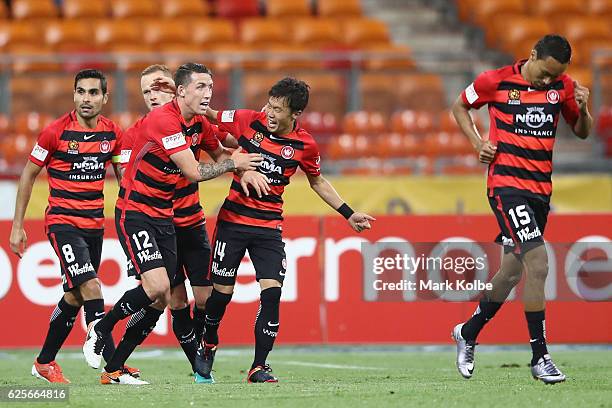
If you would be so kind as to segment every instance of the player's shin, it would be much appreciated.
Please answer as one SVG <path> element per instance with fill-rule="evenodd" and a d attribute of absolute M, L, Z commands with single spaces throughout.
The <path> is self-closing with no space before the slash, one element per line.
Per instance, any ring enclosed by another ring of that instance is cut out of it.
<path fill-rule="evenodd" d="M 194 364 L 195 358 L 199 343 L 190 314 L 190 306 L 184 307 L 186 308 L 171 311 L 172 317 L 172 325 L 173 331 L 179 343 L 195 372 Z"/>
<path fill-rule="evenodd" d="M 109 313 L 99 322 L 95 326 L 97 330 L 103 333 L 110 333 L 116 324 L 121 320 L 139 311 L 143 308 L 153 303 L 153 300 L 150 299 L 142 286 L 139 286 L 124 293 L 124 294 L 117 302 Z"/>
<path fill-rule="evenodd" d="M 125 363 L 136 347 L 142 343 L 153 330 L 159 318 L 162 314 L 164 310 L 160 310 L 147 306 L 132 316 L 128 322 L 125 333 L 118 345 L 115 352 L 105 367 L 105 372 L 110 373 L 119 370 L 125 365 Z"/>
<path fill-rule="evenodd" d="M 68 304 L 62 296 L 52 314 L 50 320 L 48 332 L 43 346 L 37 360 L 41 364 L 45 364 L 49 363 L 55 359 L 56 355 L 71 331 L 80 307 Z"/>
<path fill-rule="evenodd" d="M 226 294 L 213 289 L 211 295 L 207 301 L 205 311 L 206 309 L 205 318 L 205 327 L 204 340 L 206 344 L 215 345 L 219 343 L 218 335 L 218 328 L 222 319 L 226 309 L 232 298 L 232 294 Z"/>
<path fill-rule="evenodd" d="M 273 346 L 278 333 L 279 325 L 279 311 L 281 292 L 281 287 L 272 287 L 266 289 L 261 292 L 260 308 L 258 314 L 255 325 L 255 357 L 251 368 L 265 365 L 267 357 Z"/>
<path fill-rule="evenodd" d="M 199 309 L 196 303 L 193 308 L 193 324 L 197 341 L 200 342 L 202 340 L 205 327 L 205 308 Z"/>

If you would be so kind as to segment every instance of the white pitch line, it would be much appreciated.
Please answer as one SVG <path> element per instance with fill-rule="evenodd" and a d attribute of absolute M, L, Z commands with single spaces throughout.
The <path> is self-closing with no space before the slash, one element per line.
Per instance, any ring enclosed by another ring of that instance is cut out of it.
<path fill-rule="evenodd" d="M 314 367 L 319 368 L 342 369 L 370 370 L 384 370 L 385 368 L 378 367 L 364 366 L 349 365 L 335 364 L 317 363 L 298 361 L 289 361 L 275 360 L 274 363 L 277 364 L 283 364 L 301 366 Z"/>

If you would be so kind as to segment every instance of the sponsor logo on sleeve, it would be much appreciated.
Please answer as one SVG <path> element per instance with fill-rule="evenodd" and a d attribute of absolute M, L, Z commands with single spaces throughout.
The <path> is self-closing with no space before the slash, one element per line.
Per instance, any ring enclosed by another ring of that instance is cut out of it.
<path fill-rule="evenodd" d="M 229 122 L 230 123 L 234 121 L 235 110 L 230 110 L 228 111 L 223 111 L 221 117 L 221 122 L 227 123 Z"/>
<path fill-rule="evenodd" d="M 127 150 L 127 149 L 125 150 L 121 150 L 120 157 L 120 163 L 124 163 L 122 164 L 128 163 L 131 155 L 132 150 L 131 149 Z"/>
<path fill-rule="evenodd" d="M 478 100 L 479 96 L 475 90 L 474 85 L 474 83 L 471 83 L 465 90 L 465 92 L 466 98 L 469 104 L 473 104 L 474 102 Z"/>
<path fill-rule="evenodd" d="M 168 136 L 162 138 L 162 142 L 165 149 L 168 150 L 179 147 L 186 144 L 186 140 L 184 135 L 182 135 L 184 134 L 180 132 L 172 135 Z"/>
<path fill-rule="evenodd" d="M 36 144 L 33 149 L 31 153 L 32 156 L 37 159 L 44 162 L 48 154 L 48 150 L 44 149 L 44 148 L 37 144 Z"/>

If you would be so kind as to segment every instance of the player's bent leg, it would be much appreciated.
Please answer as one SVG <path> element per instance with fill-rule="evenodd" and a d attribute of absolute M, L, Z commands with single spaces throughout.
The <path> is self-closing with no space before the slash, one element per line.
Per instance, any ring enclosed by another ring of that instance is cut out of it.
<path fill-rule="evenodd" d="M 199 344 L 196 336 L 191 317 L 186 288 L 184 282 L 171 289 L 171 297 L 170 306 L 172 317 L 172 325 L 173 331 L 191 366 L 195 373 L 195 358 Z"/>
<path fill-rule="evenodd" d="M 281 283 L 273 279 L 260 279 L 261 292 L 260 299 L 260 306 L 254 329 L 255 341 L 255 356 L 250 370 L 247 377 L 248 383 L 278 382 L 278 379 L 273 375 L 270 366 L 266 364 L 266 360 L 273 346 L 278 333 L 280 323 L 279 318 L 279 312 L 281 293 Z"/>
<path fill-rule="evenodd" d="M 213 289 L 212 284 L 205 286 L 194 286 L 192 283 L 192 290 L 194 295 L 194 299 L 195 303 L 193 309 L 193 324 L 197 341 L 199 344 L 202 340 L 205 327 L 205 309 L 206 303 L 211 294 Z"/>

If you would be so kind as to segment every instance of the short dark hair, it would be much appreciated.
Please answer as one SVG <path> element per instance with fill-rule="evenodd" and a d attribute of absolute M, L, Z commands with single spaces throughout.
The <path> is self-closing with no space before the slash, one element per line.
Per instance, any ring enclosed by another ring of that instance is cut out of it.
<path fill-rule="evenodd" d="M 554 34 L 550 34 L 541 38 L 536 44 L 534 48 L 537 53 L 537 59 L 546 59 L 547 57 L 551 57 L 563 64 L 569 63 L 572 52 L 571 46 L 566 38 L 560 35 Z"/>
<path fill-rule="evenodd" d="M 74 90 L 76 90 L 78 81 L 82 79 L 86 79 L 90 78 L 99 79 L 102 92 L 102 94 L 107 94 L 107 81 L 105 75 L 101 71 L 94 69 L 83 69 L 76 74 L 74 82 Z"/>
<path fill-rule="evenodd" d="M 274 84 L 268 94 L 270 97 L 281 98 L 286 98 L 287 103 L 292 112 L 299 111 L 303 111 L 307 106 L 309 98 L 309 86 L 304 82 L 291 77 L 286 77 Z"/>
<path fill-rule="evenodd" d="M 177 88 L 180 85 L 187 86 L 191 81 L 191 73 L 203 73 L 208 74 L 212 76 L 211 70 L 202 64 L 189 62 L 191 63 L 182 64 L 175 72 L 173 79 Z"/>

